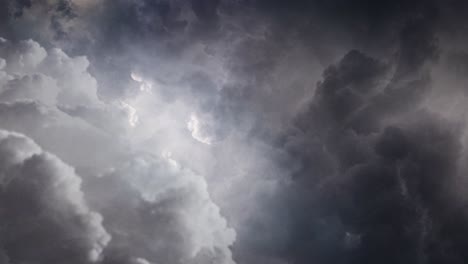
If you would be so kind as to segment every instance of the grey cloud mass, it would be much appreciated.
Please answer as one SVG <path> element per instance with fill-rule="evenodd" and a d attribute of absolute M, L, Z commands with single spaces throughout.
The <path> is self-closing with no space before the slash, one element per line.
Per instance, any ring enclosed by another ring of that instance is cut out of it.
<path fill-rule="evenodd" d="M 81 178 L 77 176 L 72 168 L 53 155 L 45 152 L 29 138 L 17 133 L 1 131 L 0 145 L 2 156 L 1 162 L 2 178 L 1 202 L 2 248 L 2 263 L 55 263 L 59 262 L 78 263 L 90 263 L 99 259 L 104 248 L 110 240 L 110 236 L 102 225 L 102 216 L 88 208 L 81 189 Z"/>
<path fill-rule="evenodd" d="M 439 1 L 299 0 L 5 0 L 0 2 L 0 217 L 0 264 L 88 264 L 299 264 L 374 263 L 411 264 L 464 263 L 468 262 L 467 160 L 467 88 L 468 54 L 465 28 L 468 5 L 462 0 Z"/>

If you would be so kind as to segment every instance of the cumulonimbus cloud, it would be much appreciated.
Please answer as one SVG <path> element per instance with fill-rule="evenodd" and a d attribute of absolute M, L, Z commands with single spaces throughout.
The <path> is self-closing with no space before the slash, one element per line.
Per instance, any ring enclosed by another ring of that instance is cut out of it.
<path fill-rule="evenodd" d="M 466 24 L 467 5 L 462 1 L 364 1 L 188 0 L 47 0 L 33 1 L 5 0 L 0 7 L 0 75 L 0 129 L 5 130 L 5 151 L 5 190 L 6 224 L 36 208 L 46 215 L 39 219 L 46 230 L 33 225 L 28 230 L 19 222 L 7 235 L 0 258 L 13 264 L 32 261 L 42 264 L 68 257 L 72 263 L 98 262 L 103 264 L 212 263 L 266 264 L 277 263 L 466 263 L 466 253 L 466 156 L 466 30 L 459 25 Z M 83 233 L 83 237 L 51 252 L 42 242 L 56 226 L 61 228 L 52 237 L 58 241 Z M 32 178 L 53 192 L 33 191 Z M 52 183 L 66 178 L 63 191 Z M 91 219 L 80 226 L 81 219 Z"/>

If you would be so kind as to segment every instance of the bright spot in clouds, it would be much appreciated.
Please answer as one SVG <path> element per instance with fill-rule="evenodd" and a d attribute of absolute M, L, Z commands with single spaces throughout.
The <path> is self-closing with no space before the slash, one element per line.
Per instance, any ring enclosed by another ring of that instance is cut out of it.
<path fill-rule="evenodd" d="M 132 71 L 131 76 L 132 79 L 140 84 L 140 88 L 139 86 L 140 91 L 145 92 L 151 92 L 153 84 L 150 82 L 145 80 L 139 75 L 133 72 Z"/>
<path fill-rule="evenodd" d="M 203 122 L 199 120 L 199 119 L 196 114 L 192 113 L 189 120 L 187 124 L 187 127 L 191 133 L 192 137 L 196 140 L 204 144 L 210 145 L 213 144 L 213 139 L 203 133 Z"/>
<path fill-rule="evenodd" d="M 202 120 L 194 113 L 191 113 L 190 117 L 187 123 L 187 128 L 191 133 L 192 137 L 199 142 L 207 145 L 211 145 L 214 143 L 214 139 L 207 133 L 206 128 L 207 124 Z M 153 85 L 153 83 L 146 80 L 140 75 L 132 71 L 131 76 L 132 80 L 140 84 L 140 92 L 151 92 Z M 123 102 L 121 104 L 128 113 L 130 126 L 134 127 L 138 124 L 139 118 L 136 109 L 127 103 Z"/>
<path fill-rule="evenodd" d="M 123 101 L 121 101 L 120 104 L 123 109 L 127 114 L 128 118 L 128 122 L 131 127 L 135 127 L 138 123 L 139 121 L 139 117 L 137 113 L 137 110 L 129 104 Z"/>

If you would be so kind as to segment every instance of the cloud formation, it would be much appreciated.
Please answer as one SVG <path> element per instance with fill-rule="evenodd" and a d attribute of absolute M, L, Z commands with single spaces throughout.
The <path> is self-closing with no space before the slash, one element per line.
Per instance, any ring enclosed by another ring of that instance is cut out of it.
<path fill-rule="evenodd" d="M 99 260 L 103 250 L 109 242 L 111 238 L 102 225 L 102 216 L 89 208 L 85 200 L 81 187 L 81 179 L 70 166 L 66 164 L 55 156 L 44 151 L 30 139 L 23 135 L 1 130 L 0 135 L 0 150 L 2 154 L 1 165 L 2 184 L 1 197 L 2 253 L 3 263 L 24 263 L 33 262 L 42 263 L 51 262 L 90 263 Z"/>
<path fill-rule="evenodd" d="M 7 0 L 0 3 L 0 97 L 0 168 L 2 172 L 2 210 L 5 232 L 0 259 L 6 263 L 53 263 L 57 262 L 114 264 L 183 263 L 293 264 L 312 263 L 466 263 L 466 229 L 466 110 L 466 31 L 461 25 L 466 24 L 467 5 L 461 1 L 359 1 L 169 0 L 43 0 L 37 1 Z M 35 219 L 36 225 L 17 219 Z"/>
<path fill-rule="evenodd" d="M 73 263 L 122 261 L 126 263 L 157 263 L 161 262 L 182 263 L 232 263 L 230 247 L 235 237 L 235 232 L 228 227 L 217 206 L 211 200 L 204 178 L 183 167 L 164 153 L 151 154 L 135 153 L 140 147 L 131 141 L 132 127 L 136 125 L 126 103 L 100 101 L 97 95 L 95 79 L 86 71 L 89 64 L 85 57 L 70 57 L 58 49 L 46 50 L 36 42 L 29 40 L 16 43 L 3 39 L 1 52 L 3 57 L 1 96 L 1 112 L 2 128 L 24 133 L 38 142 L 41 148 L 25 136 L 5 131 L 4 169 L 5 185 L 5 223 L 8 227 L 5 255 L 13 263 L 28 261 L 46 263 L 66 260 Z M 81 178 L 75 174 L 74 169 L 53 156 L 42 151 L 41 147 L 58 154 L 87 176 L 84 181 L 84 194 L 81 188 Z M 33 196 L 22 201 L 23 191 Z M 100 213 L 90 211 L 85 200 Z M 54 241 L 55 229 L 63 230 Z M 114 126 L 118 131 L 109 130 L 109 126 Z M 35 210 L 30 217 L 29 210 Z M 23 224 L 22 218 L 29 219 Z"/>

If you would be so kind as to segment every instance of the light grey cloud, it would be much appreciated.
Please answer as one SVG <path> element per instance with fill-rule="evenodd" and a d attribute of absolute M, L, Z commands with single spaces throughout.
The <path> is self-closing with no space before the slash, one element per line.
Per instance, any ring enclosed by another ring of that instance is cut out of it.
<path fill-rule="evenodd" d="M 58 107 L 75 108 L 79 106 L 102 107 L 102 103 L 97 96 L 97 84 L 95 80 L 87 71 L 89 63 L 85 57 L 70 58 L 59 49 L 46 50 L 35 41 L 29 40 L 18 42 L 12 42 L 3 39 L 0 48 L 0 56 L 4 58 L 4 64 L 0 71 L 0 93 L 2 128 L 23 133 L 34 139 L 44 148 L 55 153 L 74 166 L 89 166 L 94 163 L 98 164 L 106 161 L 112 150 L 110 140 L 103 132 L 79 118 L 74 118 L 61 111 Z M 99 145 L 101 153 L 91 158 L 85 153 Z M 81 144 L 75 146 L 73 139 L 78 140 Z M 70 152 L 72 146 L 76 151 Z"/>
<path fill-rule="evenodd" d="M 153 263 L 233 263 L 230 247 L 235 239 L 235 231 L 228 227 L 226 220 L 221 216 L 219 207 L 211 199 L 205 179 L 179 164 L 168 156 L 159 157 L 153 156 L 141 156 L 135 158 L 109 174 L 96 179 L 91 180 L 86 188 L 92 203 L 104 214 L 105 225 L 114 238 L 108 248 L 109 258 L 113 258 L 112 251 L 118 251 L 125 258 L 132 256 L 142 257 Z M 108 193 L 109 188 L 114 191 Z"/>
<path fill-rule="evenodd" d="M 91 263 L 99 260 L 102 252 L 111 238 L 102 225 L 102 216 L 90 209 L 85 201 L 81 186 L 81 178 L 75 173 L 74 169 L 53 155 L 43 151 L 30 139 L 22 135 L 2 130 L 0 134 L 0 150 L 2 154 L 1 165 L 1 215 L 2 237 L 1 242 L 3 254 L 11 263 L 26 263 L 30 262 L 43 263 L 50 262 Z"/>
<path fill-rule="evenodd" d="M 158 129 L 178 131 L 179 135 L 168 135 L 172 138 L 186 136 L 186 141 L 195 144 L 186 126 L 187 121 L 184 117 L 176 122 L 169 120 L 173 116 L 170 112 L 151 117 L 149 105 L 158 102 L 161 106 L 170 107 L 166 102 L 148 97 L 150 91 L 142 91 L 140 96 L 105 102 L 98 99 L 96 80 L 87 72 L 88 62 L 85 57 L 70 57 L 58 49 L 47 50 L 34 41 L 11 42 L 4 39 L 2 54 L 5 58 L 1 72 L 4 77 L 1 88 L 3 100 L 0 104 L 1 128 L 23 133 L 34 139 L 43 148 L 56 154 L 85 174 L 84 185 L 88 187 L 80 195 L 80 199 L 90 201 L 90 205 L 103 215 L 105 219 L 95 218 L 116 239 L 108 245 L 107 241 L 95 249 L 95 261 L 111 262 L 118 261 L 129 262 L 146 259 L 155 263 L 163 262 L 180 263 L 233 263 L 230 247 L 235 239 L 235 234 L 221 214 L 219 208 L 211 199 L 205 178 L 189 169 L 184 168 L 166 154 L 165 148 L 152 149 L 144 144 L 146 137 Z M 24 253 L 26 257 L 44 263 L 56 257 L 37 245 L 48 234 L 38 232 L 36 241 L 31 242 L 32 247 L 37 246 L 37 251 Z M 126 198 L 138 200 L 136 204 L 115 203 Z M 73 219 L 56 219 L 61 224 L 73 223 Z M 39 165 L 33 165 L 27 172 L 40 171 Z M 173 110 L 186 113 L 183 107 L 173 106 Z M 120 193 L 121 188 L 130 190 L 130 196 Z M 74 195 L 71 189 L 63 189 L 64 194 Z M 165 121 L 153 128 L 150 122 Z M 141 114 L 141 125 L 134 117 Z M 37 259 L 37 254 L 43 254 L 45 259 Z M 41 214 L 51 214 L 39 208 Z M 121 207 L 120 212 L 116 212 L 114 208 Z M 20 150 L 20 144 L 12 148 Z M 7 202 L 14 205 L 13 198 Z M 5 174 L 10 178 L 12 171 Z M 105 198 L 112 193 L 112 199 Z M 99 230 L 91 230 L 98 235 Z M 78 249 L 70 247 L 71 252 Z M 139 104 L 133 109 L 134 102 Z M 12 214 L 10 218 L 19 217 Z M 140 133 L 141 128 L 147 129 Z M 63 173 L 57 172 L 57 177 Z"/>

